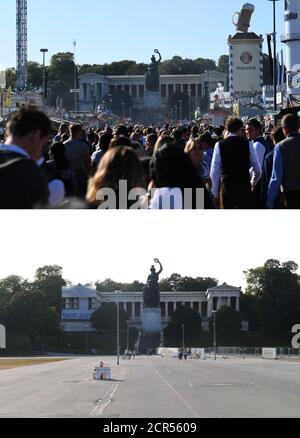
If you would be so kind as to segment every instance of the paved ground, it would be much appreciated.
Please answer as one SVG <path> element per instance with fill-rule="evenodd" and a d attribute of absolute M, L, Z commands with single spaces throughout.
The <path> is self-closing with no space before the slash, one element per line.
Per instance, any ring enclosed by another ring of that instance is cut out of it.
<path fill-rule="evenodd" d="M 115 358 L 92 358 L 76 358 L 68 361 L 0 371 L 0 417 L 36 417 L 145 418 L 246 417 L 300 417 L 300 363 L 235 358 L 201 361 L 191 360 L 185 361 L 169 358 L 149 357 L 139 357 L 134 361 L 121 361 L 120 368 L 115 367 Z M 106 365 L 111 365 L 115 382 L 92 381 L 92 369 L 102 359 Z"/>

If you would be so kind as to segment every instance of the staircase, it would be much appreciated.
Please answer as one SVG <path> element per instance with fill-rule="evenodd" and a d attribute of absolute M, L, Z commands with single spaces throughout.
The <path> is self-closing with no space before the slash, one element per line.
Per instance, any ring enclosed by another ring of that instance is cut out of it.
<path fill-rule="evenodd" d="M 138 354 L 147 355 L 147 354 L 154 355 L 156 354 L 156 350 L 160 345 L 160 333 L 149 333 L 142 331 L 141 337 L 139 343 Z"/>

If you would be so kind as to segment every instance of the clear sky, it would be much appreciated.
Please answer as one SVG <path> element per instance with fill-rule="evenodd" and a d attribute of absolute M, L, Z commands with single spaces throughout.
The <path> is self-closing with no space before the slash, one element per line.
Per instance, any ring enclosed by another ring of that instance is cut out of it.
<path fill-rule="evenodd" d="M 267 259 L 274 258 L 283 261 L 292 260 L 300 264 L 300 239 L 299 228 L 300 216 L 299 212 L 285 211 L 190 211 L 162 211 L 135 211 L 113 212 L 85 211 L 2 211 L 1 216 L 1 250 L 0 279 L 14 273 L 32 279 L 37 268 L 49 264 L 63 265 L 65 278 L 75 283 L 87 283 L 111 278 L 117 281 L 130 282 L 136 280 L 145 282 L 154 258 L 160 258 L 164 269 L 163 278 L 176 272 L 184 276 L 210 276 L 234 286 L 245 286 L 243 271 L 253 267 L 261 266 Z"/>
<path fill-rule="evenodd" d="M 141 62 L 149 62 L 154 49 L 159 48 L 164 59 L 177 55 L 189 58 L 205 57 L 217 60 L 221 54 L 228 53 L 227 40 L 229 34 L 235 34 L 235 29 L 232 23 L 232 16 L 235 11 L 239 10 L 244 0 L 112 0 L 28 0 L 28 59 L 41 62 L 40 48 L 49 48 L 49 55 L 62 51 L 73 51 L 72 40 L 76 38 L 78 46 L 78 64 L 93 63 L 98 64 L 126 59 L 131 59 Z M 0 67 L 15 66 L 15 0 L 1 0 Z M 257 8 L 252 20 L 251 30 L 263 34 L 272 32 L 272 2 L 265 0 L 250 0 Z M 278 35 L 284 34 L 283 0 L 277 6 Z"/>

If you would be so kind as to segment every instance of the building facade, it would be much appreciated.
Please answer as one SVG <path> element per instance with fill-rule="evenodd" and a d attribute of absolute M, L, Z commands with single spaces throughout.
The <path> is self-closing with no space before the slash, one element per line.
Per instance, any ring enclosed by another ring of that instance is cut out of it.
<path fill-rule="evenodd" d="M 80 111 L 85 112 L 93 111 L 94 107 L 102 103 L 105 96 L 117 91 L 125 91 L 132 97 L 134 108 L 141 109 L 145 107 L 145 79 L 144 75 L 127 76 L 103 76 L 98 74 L 90 73 L 79 76 L 80 90 Z M 162 108 L 165 108 L 170 95 L 178 91 L 187 94 L 190 98 L 194 106 L 198 106 L 203 98 L 216 89 L 219 83 L 223 83 L 226 88 L 227 75 L 216 71 L 209 71 L 203 74 L 189 75 L 160 75 L 160 91 Z"/>
<path fill-rule="evenodd" d="M 104 303 L 115 303 L 119 302 L 120 307 L 126 311 L 133 327 L 142 328 L 142 318 L 143 292 L 101 292 L 89 287 L 79 285 L 71 287 L 64 287 L 62 290 L 62 329 L 67 332 L 77 332 L 93 331 L 90 321 L 92 313 Z M 225 283 L 219 286 L 211 288 L 203 292 L 160 292 L 162 325 L 166 327 L 173 313 L 179 305 L 185 304 L 196 310 L 201 315 L 205 327 L 205 322 L 211 317 L 214 310 L 218 310 L 224 306 L 232 307 L 235 311 L 240 311 L 240 304 L 241 288 L 230 286 Z"/>

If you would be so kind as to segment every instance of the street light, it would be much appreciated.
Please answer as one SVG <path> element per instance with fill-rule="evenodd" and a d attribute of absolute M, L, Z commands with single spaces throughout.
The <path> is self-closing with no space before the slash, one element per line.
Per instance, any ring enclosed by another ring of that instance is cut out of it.
<path fill-rule="evenodd" d="M 276 50 L 277 52 L 276 41 L 276 2 L 280 0 L 267 0 L 273 2 L 273 85 L 274 105 L 274 111 L 277 111 L 277 83 L 276 79 L 277 73 L 277 55 Z"/>
<path fill-rule="evenodd" d="M 115 291 L 115 294 L 117 294 L 117 364 L 119 367 L 120 363 L 120 321 L 119 304 L 119 291 Z"/>
<path fill-rule="evenodd" d="M 43 48 L 39 50 L 41 51 L 39 52 L 43 53 L 43 106 L 44 110 L 46 106 L 46 79 L 45 62 L 45 56 L 49 49 Z"/>
<path fill-rule="evenodd" d="M 179 102 L 180 116 L 180 121 L 182 121 L 182 101 L 180 98 Z"/>
<path fill-rule="evenodd" d="M 127 351 L 129 351 L 129 325 L 130 321 L 127 321 Z"/>
<path fill-rule="evenodd" d="M 91 326 L 87 325 L 84 327 L 87 329 L 86 332 L 86 351 L 87 355 L 89 351 L 89 340 L 88 336 L 89 334 L 88 330 L 90 327 Z"/>
<path fill-rule="evenodd" d="M 73 40 L 74 52 L 74 89 L 74 105 L 75 119 L 77 116 L 77 75 L 76 58 L 76 47 L 77 43 L 75 39 Z"/>
<path fill-rule="evenodd" d="M 185 349 L 185 324 L 180 325 L 182 326 L 182 338 L 183 352 Z"/>
<path fill-rule="evenodd" d="M 212 312 L 214 315 L 214 358 L 215 362 L 217 358 L 216 355 L 217 355 L 216 346 L 217 345 L 216 342 L 216 312 L 218 311 L 214 310 Z"/>

